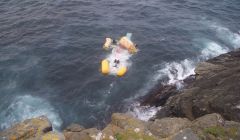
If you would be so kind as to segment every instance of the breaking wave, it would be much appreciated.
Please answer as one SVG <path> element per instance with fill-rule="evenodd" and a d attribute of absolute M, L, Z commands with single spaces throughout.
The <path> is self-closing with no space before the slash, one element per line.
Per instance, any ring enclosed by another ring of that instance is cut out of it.
<path fill-rule="evenodd" d="M 161 75 L 161 77 L 167 77 L 168 79 L 166 83 L 167 84 L 171 84 L 169 85 L 175 84 L 179 89 L 180 87 L 181 89 L 183 80 L 189 76 L 194 74 L 194 69 L 195 65 L 194 61 L 188 60 L 190 59 L 186 59 L 182 61 L 181 61 L 177 63 L 177 62 L 166 63 L 164 66 L 164 68 L 159 70 L 158 73 L 158 75 Z"/>
<path fill-rule="evenodd" d="M 6 109 L 1 112 L 0 117 L 0 129 L 5 129 L 13 125 L 14 124 L 22 121 L 28 119 L 41 116 L 43 115 L 47 117 L 49 117 L 48 118 L 52 124 L 54 129 L 57 130 L 61 127 L 62 121 L 60 117 L 56 112 L 56 111 L 53 106 L 50 105 L 46 100 L 28 95 L 23 95 L 25 96 L 20 96 L 16 97 Z"/>
<path fill-rule="evenodd" d="M 234 33 L 227 28 L 220 25 L 216 23 L 212 23 L 211 25 L 210 23 L 210 28 L 214 30 L 216 34 L 216 36 L 227 44 L 235 49 L 240 48 L 240 33 L 238 32 L 239 33 Z"/>
<path fill-rule="evenodd" d="M 228 48 L 220 46 L 220 45 L 215 42 L 209 42 L 205 44 L 207 45 L 205 46 L 208 46 L 201 51 L 201 55 L 199 57 L 203 59 L 204 60 L 206 60 L 217 56 L 224 53 L 226 53 L 230 50 Z"/>
<path fill-rule="evenodd" d="M 158 70 L 157 74 L 153 76 L 155 80 L 156 81 L 165 77 L 167 77 L 168 81 L 164 84 L 174 84 L 178 86 L 178 87 L 182 87 L 182 80 L 191 75 L 195 74 L 194 71 L 196 64 L 200 62 L 200 61 L 204 61 L 222 54 L 226 53 L 230 51 L 232 46 L 235 50 L 236 49 L 240 47 L 240 35 L 236 33 L 231 32 L 230 30 L 224 27 L 218 26 L 213 26 L 216 32 L 217 32 L 217 36 L 222 39 L 225 43 L 231 43 L 231 46 L 226 47 L 224 44 L 221 44 L 214 41 L 208 40 L 210 41 L 206 41 L 206 39 L 202 40 L 204 41 L 202 50 L 201 50 L 199 55 L 195 58 L 191 58 L 185 59 L 179 62 L 171 62 L 165 63 L 162 69 Z"/>
<path fill-rule="evenodd" d="M 160 69 L 153 76 L 149 82 L 144 89 L 148 89 L 153 88 L 161 79 L 162 83 L 162 84 L 175 85 L 179 89 L 183 88 L 183 80 L 189 76 L 195 74 L 194 70 L 197 64 L 198 63 L 228 52 L 233 49 L 231 49 L 231 48 L 235 49 L 240 48 L 240 34 L 231 32 L 230 30 L 224 27 L 213 24 L 211 27 L 216 34 L 217 37 L 221 39 L 224 43 L 229 44 L 227 47 L 223 44 L 218 43 L 214 41 L 203 39 L 201 43 L 201 45 L 203 45 L 199 55 L 197 57 L 193 58 L 184 59 L 184 60 L 177 62 L 167 62 L 163 64 L 160 65 Z M 130 108 L 134 108 L 129 112 L 140 119 L 146 121 L 154 116 L 161 107 L 156 107 L 142 106 L 141 107 L 139 103 L 134 103 Z M 141 96 L 147 93 L 139 93 Z M 148 90 L 140 90 L 143 91 L 150 91 Z"/>

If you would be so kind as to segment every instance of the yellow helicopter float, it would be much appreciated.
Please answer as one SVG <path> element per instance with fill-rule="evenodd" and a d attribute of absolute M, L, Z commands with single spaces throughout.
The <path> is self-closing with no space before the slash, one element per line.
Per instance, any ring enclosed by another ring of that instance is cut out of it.
<path fill-rule="evenodd" d="M 120 77 L 124 76 L 128 70 L 129 64 L 128 62 L 130 57 L 138 51 L 137 46 L 136 44 L 131 41 L 131 39 L 132 33 L 127 33 L 126 36 L 121 37 L 119 40 L 114 40 L 110 38 L 106 38 L 103 47 L 106 50 L 111 50 L 112 48 L 112 53 L 106 58 L 101 62 L 101 73 L 105 75 L 110 75 L 108 74 L 116 75 Z"/>

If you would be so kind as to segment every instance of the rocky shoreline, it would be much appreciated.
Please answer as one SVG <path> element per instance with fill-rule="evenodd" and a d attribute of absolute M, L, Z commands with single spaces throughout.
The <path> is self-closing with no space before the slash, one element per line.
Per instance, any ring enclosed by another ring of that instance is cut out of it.
<path fill-rule="evenodd" d="M 170 97 L 164 106 L 164 109 L 158 115 L 160 119 L 162 116 L 166 116 L 185 117 L 191 120 L 209 113 L 218 113 L 222 115 L 225 119 L 240 122 L 240 50 L 236 50 L 219 56 L 204 62 L 199 63 L 195 70 L 196 76 L 195 80 L 183 90 L 180 94 Z"/>
<path fill-rule="evenodd" d="M 46 117 L 42 116 L 24 121 L 15 125 L 8 129 L 0 132 L 0 140 L 201 140 L 239 140 L 240 138 L 240 55 L 240 50 L 236 50 L 216 57 L 205 62 L 199 63 L 195 70 L 196 75 L 186 80 L 187 85 L 182 91 L 178 91 L 175 86 L 169 85 L 157 87 L 152 93 L 146 97 L 144 97 L 141 103 L 142 105 L 161 106 L 163 107 L 157 114 L 155 118 L 146 122 L 133 117 L 128 114 L 120 113 L 116 113 L 112 114 L 111 122 L 102 130 L 99 130 L 95 128 L 89 128 L 87 129 L 77 124 L 73 124 L 71 125 L 61 132 L 52 131 L 52 125 Z"/>
<path fill-rule="evenodd" d="M 198 140 L 202 139 L 207 140 L 230 140 L 228 139 L 236 140 L 240 139 L 240 123 L 237 122 L 224 120 L 224 119 L 221 115 L 216 113 L 205 115 L 196 119 L 192 121 L 186 118 L 168 117 L 160 119 L 156 119 L 152 121 L 145 122 L 135 118 L 127 114 L 115 113 L 112 116 L 112 120 L 103 130 L 99 130 L 95 128 L 91 128 L 87 129 L 77 124 L 72 124 L 68 127 L 62 132 L 56 132 L 52 130 L 52 126 L 48 119 L 43 116 L 27 120 L 16 125 L 11 128 L 4 131 L 0 133 L 1 140 L 188 140 Z"/>

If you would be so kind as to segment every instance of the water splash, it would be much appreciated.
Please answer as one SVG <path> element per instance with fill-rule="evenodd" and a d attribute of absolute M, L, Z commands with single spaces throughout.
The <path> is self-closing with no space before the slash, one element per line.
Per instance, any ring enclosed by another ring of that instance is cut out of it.
<path fill-rule="evenodd" d="M 60 117 L 56 112 L 56 111 L 53 106 L 50 105 L 46 100 L 28 95 L 23 95 L 25 96 L 20 96 L 16 97 L 6 109 L 0 113 L 0 129 L 5 129 L 15 124 L 16 123 L 32 118 L 41 116 L 43 115 L 47 117 L 53 125 L 53 128 L 58 131 L 62 123 L 62 121 Z"/>
<path fill-rule="evenodd" d="M 161 69 L 158 71 L 158 75 L 161 75 L 161 77 L 165 77 L 164 76 L 168 78 L 168 81 L 164 84 L 175 85 L 179 88 L 183 87 L 182 86 L 183 80 L 189 76 L 195 74 L 194 71 L 195 64 L 194 61 L 187 59 L 184 60 L 179 62 L 175 62 L 167 63 L 165 64 L 163 69 Z"/>
<path fill-rule="evenodd" d="M 140 103 L 134 102 L 136 103 L 131 104 L 131 108 L 129 109 L 127 113 L 128 113 L 141 120 L 146 121 L 147 121 L 153 117 L 161 108 L 162 107 L 156 107 L 144 106 L 140 106 Z"/>

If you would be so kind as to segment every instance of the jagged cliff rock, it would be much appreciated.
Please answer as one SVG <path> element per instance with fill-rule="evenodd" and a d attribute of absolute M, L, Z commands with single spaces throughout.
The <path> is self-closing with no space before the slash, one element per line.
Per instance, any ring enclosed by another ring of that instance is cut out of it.
<path fill-rule="evenodd" d="M 167 114 L 171 116 L 186 117 L 192 120 L 203 115 L 216 112 L 222 115 L 225 119 L 229 120 L 240 121 L 240 50 L 235 51 L 227 53 L 201 63 L 195 68 L 196 78 L 192 84 L 187 87 L 182 93 L 171 97 L 167 102 L 164 110 L 168 112 Z"/>
<path fill-rule="evenodd" d="M 79 125 L 73 124 L 66 128 L 62 133 L 58 133 L 51 130 L 51 125 L 48 120 L 44 117 L 35 118 L 27 120 L 12 127 L 0 133 L 0 139 L 3 140 L 141 140 L 187 140 L 185 139 L 194 140 L 201 140 L 199 139 L 208 140 L 223 140 L 227 139 L 238 140 L 240 139 L 240 123 L 231 121 L 227 121 L 223 119 L 221 115 L 215 113 L 206 115 L 195 120 L 191 121 L 186 118 L 164 118 L 146 122 L 135 118 L 127 114 L 117 113 L 112 114 L 112 120 L 103 130 L 99 130 L 95 128 L 86 129 Z"/>
<path fill-rule="evenodd" d="M 52 125 L 49 120 L 45 117 L 43 116 L 39 116 L 41 117 L 30 119 L 28 119 L 22 122 L 15 125 L 8 129 L 1 132 L 0 133 L 0 140 L 52 140 L 52 138 L 55 138 L 59 140 L 63 140 L 63 137 L 59 134 L 55 132 L 52 132 Z"/>
<path fill-rule="evenodd" d="M 238 140 L 240 137 L 240 123 L 227 121 L 224 120 L 221 115 L 215 113 L 206 115 L 195 120 L 191 121 L 186 118 L 169 118 L 169 117 L 146 122 L 137 119 L 127 114 L 117 113 L 112 114 L 112 121 L 101 131 L 95 129 L 94 133 L 90 133 L 89 131 L 95 128 L 87 129 L 77 129 L 81 131 L 75 131 L 66 135 L 66 130 L 69 132 L 69 127 L 64 131 L 64 133 L 66 140 L 79 140 L 81 137 L 81 140 L 140 140 L 138 139 L 147 140 L 183 140 L 187 139 L 194 140 L 198 140 L 202 139 L 206 140 L 210 139 L 214 140 L 221 139 L 227 139 Z M 89 133 L 85 133 L 84 131 L 89 132 Z"/>

